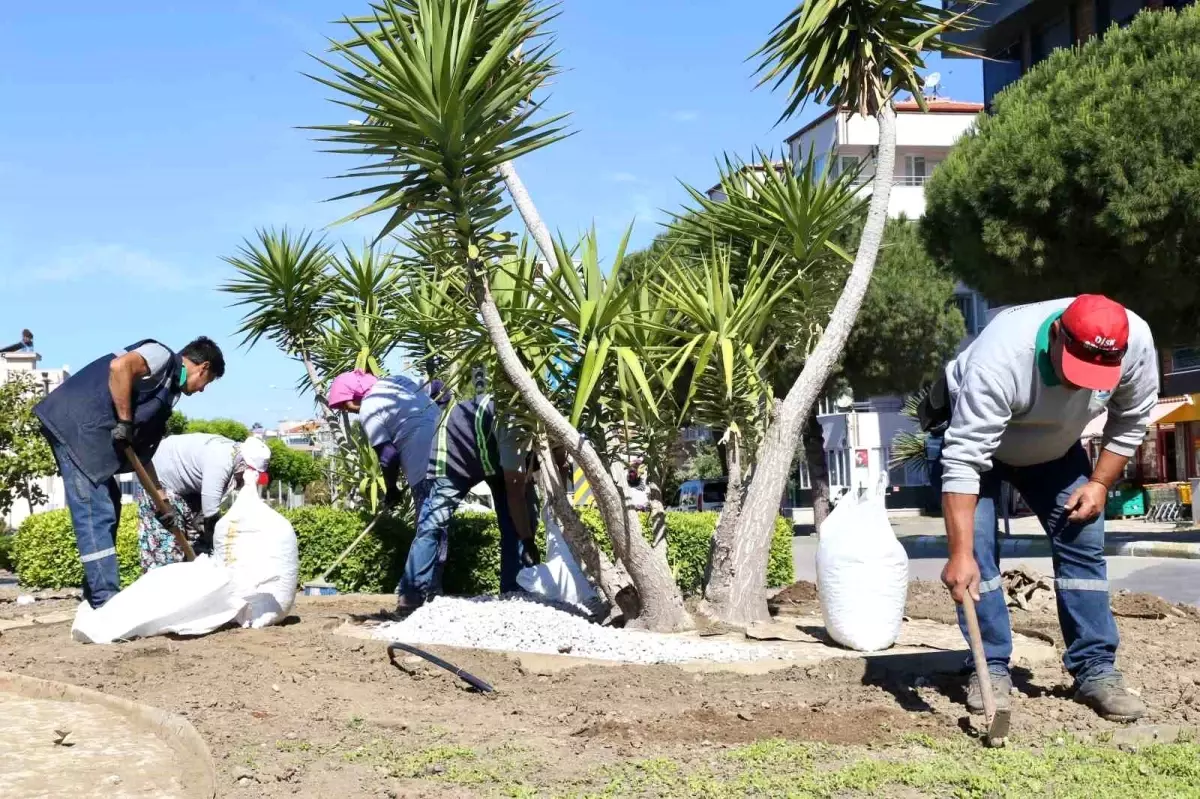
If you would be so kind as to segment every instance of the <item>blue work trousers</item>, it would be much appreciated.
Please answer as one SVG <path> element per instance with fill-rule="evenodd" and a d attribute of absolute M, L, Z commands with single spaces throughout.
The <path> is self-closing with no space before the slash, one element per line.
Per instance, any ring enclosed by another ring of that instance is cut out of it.
<path fill-rule="evenodd" d="M 84 572 L 83 596 L 93 608 L 99 608 L 120 591 L 120 582 L 115 544 L 121 509 L 121 494 L 114 476 L 99 484 L 93 482 L 77 467 L 64 447 L 52 434 L 44 433 L 49 443 L 64 483 L 65 495 Z"/>
<path fill-rule="evenodd" d="M 397 593 L 413 601 L 428 599 L 442 592 L 442 575 L 447 557 L 450 520 L 473 485 L 450 476 L 425 479 L 413 489 L 417 518 L 417 526 Z M 503 478 L 498 477 L 488 481 L 496 508 L 500 537 L 500 593 L 520 591 L 516 578 L 521 568 L 524 545 L 518 536 L 508 505 L 506 489 Z M 531 522 L 536 523 L 537 516 L 532 485 L 527 487 L 527 506 Z"/>
<path fill-rule="evenodd" d="M 1014 487 L 1039 519 L 1050 541 L 1060 626 L 1066 646 L 1063 663 L 1078 683 L 1113 671 L 1120 636 L 1111 610 L 1104 549 L 1105 529 L 1103 515 L 1088 523 L 1071 523 L 1064 505 L 1071 494 L 1090 479 L 1092 465 L 1084 448 L 1076 443 L 1062 458 L 1041 464 L 1017 467 L 995 461 L 993 469 L 981 475 L 980 492 L 974 520 L 974 556 L 981 572 L 980 599 L 977 609 L 988 667 L 994 673 L 1007 673 L 1012 650 L 1012 634 L 1000 570 L 998 515 L 1002 481 Z M 926 445 L 934 486 L 941 484 L 941 437 L 930 437 Z M 961 607 L 958 620 L 965 639 L 968 635 Z"/>

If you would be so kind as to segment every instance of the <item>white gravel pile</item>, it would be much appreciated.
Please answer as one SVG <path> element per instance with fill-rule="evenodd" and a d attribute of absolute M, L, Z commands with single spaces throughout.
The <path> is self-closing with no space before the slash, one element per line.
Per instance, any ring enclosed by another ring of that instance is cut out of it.
<path fill-rule="evenodd" d="M 548 654 L 566 654 L 579 657 L 644 664 L 675 663 L 701 660 L 722 663 L 787 657 L 782 652 L 758 644 L 724 642 L 604 627 L 568 612 L 535 600 L 517 596 L 464 598 L 440 597 L 420 608 L 404 621 L 381 624 L 373 633 L 376 638 L 420 645 L 424 644 Z"/>

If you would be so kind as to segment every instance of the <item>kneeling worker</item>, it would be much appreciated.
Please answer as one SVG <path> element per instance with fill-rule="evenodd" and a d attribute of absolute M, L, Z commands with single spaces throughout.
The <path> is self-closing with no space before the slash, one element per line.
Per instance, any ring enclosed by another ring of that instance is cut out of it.
<path fill-rule="evenodd" d="M 536 514 L 529 510 L 531 487 L 517 447 L 506 429 L 498 429 L 494 404 L 487 397 L 451 405 L 445 413 L 424 387 L 402 376 L 379 379 L 358 371 L 337 376 L 327 397 L 331 408 L 357 413 L 368 440 L 378 454 L 388 488 L 388 503 L 396 501 L 396 484 L 401 466 L 414 495 L 418 522 L 398 590 L 397 615 L 406 615 L 440 592 L 451 516 L 473 486 L 486 481 L 494 499 L 500 533 L 500 592 L 521 591 L 515 579 L 521 568 L 540 560 L 534 540 Z"/>
<path fill-rule="evenodd" d="M 992 686 L 980 686 L 972 673 L 966 701 L 971 712 L 982 712 L 982 690 L 992 690 L 999 709 L 1010 703 L 1012 636 L 1000 571 L 996 512 L 1003 480 L 1015 487 L 1040 520 L 1052 547 L 1059 619 L 1066 646 L 1063 663 L 1074 679 L 1076 699 L 1110 720 L 1132 721 L 1146 714 L 1145 704 L 1128 690 L 1114 664 L 1120 639 L 1110 605 L 1104 548 L 1104 511 L 1108 492 L 1143 439 L 1158 392 L 1158 369 L 1152 333 L 1145 321 L 1107 297 L 1088 295 L 1017 307 L 1001 312 L 946 370 L 944 383 L 936 384 L 922 412 L 922 425 L 932 433 L 927 447 L 935 481 L 940 478 L 949 557 L 941 578 L 958 603 L 969 593 L 975 599 Z M 1094 467 L 1079 440 L 1089 421 L 1107 410 L 1102 451 Z"/>
<path fill-rule="evenodd" d="M 123 452 L 130 445 L 140 460 L 148 463 L 165 435 L 172 408 L 181 394 L 194 395 L 224 374 L 225 364 L 219 347 L 209 339 L 201 336 L 177 354 L 156 341 L 147 339 L 90 363 L 49 394 L 34 408 L 58 465 L 85 575 L 84 598 L 94 609 L 102 606 L 120 590 L 115 542 L 122 498 L 114 476 L 131 469 Z"/>
<path fill-rule="evenodd" d="M 270 448 L 261 440 L 252 436 L 239 444 L 223 436 L 197 433 L 168 436 L 153 457 L 154 470 L 165 497 L 178 515 L 182 527 L 197 554 L 212 554 L 214 530 L 220 517 L 223 500 L 230 491 L 242 488 L 243 473 L 248 467 L 265 477 L 271 456 Z M 183 560 L 174 536 L 162 524 L 151 498 L 139 487 L 137 496 L 139 519 L 139 546 L 142 568 L 147 571 L 158 566 Z"/>

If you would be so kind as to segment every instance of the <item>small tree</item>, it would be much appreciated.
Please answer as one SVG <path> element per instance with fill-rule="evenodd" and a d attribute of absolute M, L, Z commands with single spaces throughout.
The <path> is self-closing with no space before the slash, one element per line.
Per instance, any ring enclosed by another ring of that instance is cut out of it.
<path fill-rule="evenodd" d="M 893 100 L 898 91 L 909 90 L 922 106 L 922 82 L 918 74 L 925 52 L 955 50 L 940 35 L 961 19 L 921 0 L 897 0 L 883 4 L 875 0 L 808 0 L 794 9 L 776 28 L 761 50 L 763 81 L 780 86 L 790 83 L 788 105 L 781 119 L 791 117 L 809 98 L 876 119 L 878 144 L 871 199 L 852 268 L 826 324 L 801 373 L 775 409 L 774 419 L 758 450 L 757 467 L 731 534 L 735 547 L 730 559 L 733 571 L 727 590 L 712 592 L 715 611 L 727 621 L 743 623 L 768 618 L 763 590 L 772 529 L 802 428 L 827 381 L 850 334 L 868 287 L 882 239 L 895 166 L 896 122 Z"/>
<path fill-rule="evenodd" d="M 32 411 L 42 395 L 33 379 L 20 374 L 12 376 L 0 386 L 0 517 L 6 516 L 17 498 L 28 502 L 31 513 L 35 506 L 46 503 L 47 498 L 36 481 L 41 478 L 55 474 L 57 470 L 53 455 L 45 439 L 40 432 L 41 424 Z"/>
<path fill-rule="evenodd" d="M 176 410 L 172 412 L 167 427 L 167 435 L 177 435 L 186 433 L 189 422 L 188 418 L 181 412 Z"/>
<path fill-rule="evenodd" d="M 998 303 L 1019 303 L 1085 293 L 1104 293 L 1124 303 L 1146 318 L 1161 341 L 1188 345 L 1200 339 L 1200 167 L 1196 163 L 1200 133 L 1200 6 L 1179 11 L 1143 12 L 1126 29 L 1115 28 L 1077 48 L 1060 49 L 995 98 L 993 115 L 981 117 L 975 131 L 964 137 L 936 171 L 926 189 L 927 209 L 920 228 L 931 253 L 971 286 Z"/>
<path fill-rule="evenodd" d="M 915 391 L 933 378 L 955 352 L 965 332 L 962 316 L 952 301 L 955 281 L 929 257 L 921 243 L 915 223 L 902 218 L 888 221 L 878 262 L 857 323 L 846 344 L 838 368 L 828 385 L 846 384 L 859 397 Z M 815 525 L 818 531 L 830 509 L 829 490 L 822 430 L 813 405 L 803 436 L 805 458 L 812 486 Z"/>

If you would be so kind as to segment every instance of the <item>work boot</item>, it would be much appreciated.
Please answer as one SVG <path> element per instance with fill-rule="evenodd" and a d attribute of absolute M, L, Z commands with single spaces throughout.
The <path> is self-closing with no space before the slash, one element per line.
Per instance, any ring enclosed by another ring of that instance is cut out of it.
<path fill-rule="evenodd" d="M 998 674 L 993 672 L 990 674 L 993 693 L 997 710 L 1004 710 L 1010 708 L 1011 700 L 1012 681 L 1009 673 Z M 977 673 L 972 673 L 969 678 L 966 705 L 970 713 L 974 715 L 980 715 L 985 712 L 979 679 Z"/>
<path fill-rule="evenodd" d="M 1077 686 L 1075 700 L 1094 709 L 1103 719 L 1116 722 L 1132 722 L 1144 716 L 1148 712 L 1145 703 L 1126 688 L 1122 675 L 1117 672 L 1108 672 L 1086 680 Z"/>
<path fill-rule="evenodd" d="M 394 620 L 401 621 L 405 619 L 418 609 L 423 606 L 424 602 L 423 598 L 400 595 L 398 601 L 396 608 L 392 614 Z"/>

